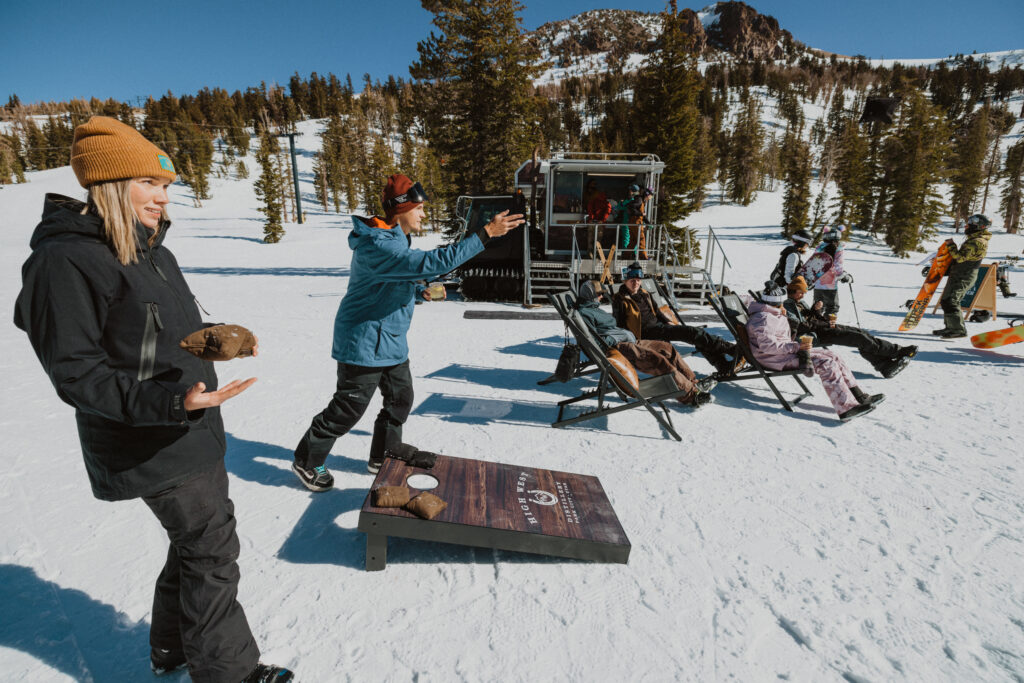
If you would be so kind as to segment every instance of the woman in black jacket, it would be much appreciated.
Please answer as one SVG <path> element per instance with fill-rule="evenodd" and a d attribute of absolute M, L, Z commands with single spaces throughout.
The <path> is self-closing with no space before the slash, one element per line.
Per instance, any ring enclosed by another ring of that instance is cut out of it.
<path fill-rule="evenodd" d="M 32 254 L 22 268 L 23 287 L 16 302 L 15 324 L 26 332 L 60 399 L 74 407 L 83 454 L 94 495 L 103 500 L 142 498 L 169 534 L 168 558 L 156 584 L 150 637 L 152 669 L 158 674 L 188 666 L 194 681 L 226 682 L 274 680 L 279 683 L 292 679 L 289 671 L 258 663 L 259 652 L 237 597 L 239 545 L 224 463 L 225 435 L 218 406 L 251 386 L 255 377 L 218 388 L 213 365 L 179 348 L 180 340 L 204 326 L 195 301 L 172 254 L 163 244 L 170 224 L 166 217 L 167 189 L 177 176 L 169 157 L 129 126 L 107 117 L 95 117 L 75 130 L 71 162 L 79 182 L 89 190 L 86 204 L 57 194 L 46 196 L 42 220 L 31 238 Z"/>

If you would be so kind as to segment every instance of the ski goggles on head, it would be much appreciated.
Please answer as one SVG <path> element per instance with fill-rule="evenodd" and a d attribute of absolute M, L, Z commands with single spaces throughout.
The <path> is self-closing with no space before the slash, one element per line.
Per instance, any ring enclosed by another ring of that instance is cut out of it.
<path fill-rule="evenodd" d="M 404 193 L 389 199 L 383 200 L 382 204 L 385 210 L 391 209 L 406 203 L 422 203 L 428 201 L 429 198 L 421 184 L 417 181 L 411 188 Z"/>

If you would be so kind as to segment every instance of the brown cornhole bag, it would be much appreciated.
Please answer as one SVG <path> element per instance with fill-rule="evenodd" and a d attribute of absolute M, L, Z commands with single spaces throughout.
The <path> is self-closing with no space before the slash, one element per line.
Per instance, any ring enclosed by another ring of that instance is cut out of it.
<path fill-rule="evenodd" d="M 629 385 L 624 385 L 620 379 L 614 375 L 612 375 L 613 380 L 620 389 L 632 396 L 636 396 L 639 391 L 639 382 L 637 372 L 633 365 L 617 350 L 613 348 L 609 350 L 606 356 L 609 362 L 627 381 Z"/>
<path fill-rule="evenodd" d="M 229 324 L 211 326 L 190 334 L 180 342 L 180 347 L 196 356 L 205 360 L 216 361 L 230 360 L 235 358 L 252 356 L 256 341 L 252 332 L 242 326 Z"/>
<path fill-rule="evenodd" d="M 411 495 L 409 488 L 406 486 L 380 486 L 372 490 L 373 505 L 377 507 L 401 507 L 409 503 Z"/>
<path fill-rule="evenodd" d="M 423 492 L 404 505 L 404 509 L 424 519 L 432 519 L 440 513 L 447 507 L 447 503 L 435 495 L 429 492 Z"/>

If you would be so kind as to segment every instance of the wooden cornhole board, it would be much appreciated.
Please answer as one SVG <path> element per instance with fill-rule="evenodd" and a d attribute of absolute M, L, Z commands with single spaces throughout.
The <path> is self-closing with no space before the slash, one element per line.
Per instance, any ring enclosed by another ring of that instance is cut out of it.
<path fill-rule="evenodd" d="M 988 310 L 994 320 L 997 316 L 996 304 L 997 264 L 980 264 L 974 285 L 966 292 L 961 302 L 961 308 L 965 319 L 969 317 L 974 310 Z M 936 313 L 941 308 L 941 295 L 933 308 L 932 314 Z"/>
<path fill-rule="evenodd" d="M 430 491 L 448 503 L 448 507 L 432 520 L 424 520 L 400 508 L 373 507 L 369 493 L 360 511 L 358 530 L 367 534 L 366 571 L 382 570 L 386 567 L 387 538 L 391 536 L 603 562 L 626 563 L 630 552 L 630 543 L 598 479 L 591 476 L 439 455 L 432 469 L 413 468 L 398 460 L 387 458 L 370 489 L 385 485 L 404 485 L 412 474 L 427 474 L 438 480 L 438 485 Z M 410 486 L 413 497 L 420 491 Z"/>

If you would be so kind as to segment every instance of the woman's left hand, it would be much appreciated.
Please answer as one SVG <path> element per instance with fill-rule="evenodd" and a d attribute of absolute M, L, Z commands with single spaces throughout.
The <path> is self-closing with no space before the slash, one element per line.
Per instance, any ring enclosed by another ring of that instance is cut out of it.
<path fill-rule="evenodd" d="M 243 392 L 256 382 L 257 378 L 253 377 L 246 380 L 235 380 L 213 392 L 205 392 L 206 386 L 203 382 L 197 382 L 186 393 L 184 403 L 185 410 L 190 412 L 219 406 L 228 400 Z"/>

